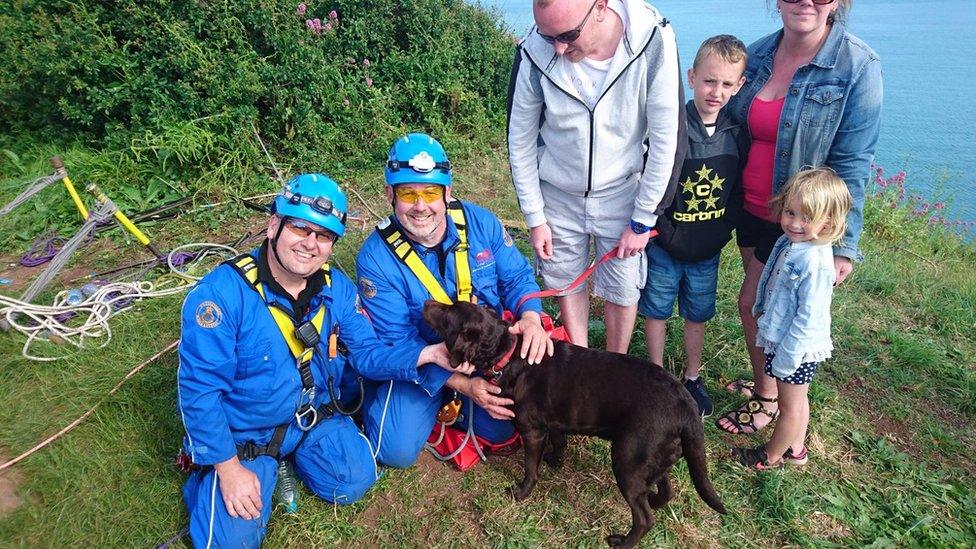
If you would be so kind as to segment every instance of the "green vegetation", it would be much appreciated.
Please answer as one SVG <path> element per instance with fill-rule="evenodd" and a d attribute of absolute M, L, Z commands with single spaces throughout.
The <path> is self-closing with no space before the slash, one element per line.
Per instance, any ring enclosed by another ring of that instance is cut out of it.
<path fill-rule="evenodd" d="M 393 136 L 406 128 L 423 128 L 445 137 L 458 171 L 457 194 L 496 210 L 528 252 L 504 157 L 502 103 L 511 47 L 484 14 L 455 1 L 310 3 L 305 17 L 289 2 L 123 2 L 119 3 L 15 2 L 0 8 L 0 108 L 0 205 L 17 195 L 25 181 L 51 172 L 46 159 L 60 153 L 79 187 L 95 180 L 129 212 L 185 195 L 198 195 L 198 203 L 271 192 L 277 185 L 251 132 L 250 121 L 273 144 L 272 153 L 286 173 L 312 168 L 330 172 L 359 194 L 351 204 L 371 224 L 371 211 L 385 213 L 380 159 Z M 731 513 L 721 518 L 698 500 L 682 461 L 674 470 L 675 492 L 643 546 L 875 546 L 970 547 L 976 544 L 976 485 L 973 481 L 976 407 L 976 249 L 900 200 L 888 185 L 866 207 L 865 260 L 836 292 L 832 321 L 837 355 L 825 364 L 812 387 L 811 462 L 805 467 L 758 474 L 737 468 L 725 458 L 727 445 L 752 442 L 705 425 L 711 476 Z M 400 546 L 602 547 L 605 535 L 625 529 L 631 519 L 612 478 L 607 442 L 574 437 L 562 471 L 546 470 L 529 501 L 513 503 L 504 490 L 521 476 L 521 455 L 493 459 L 463 475 L 426 457 L 409 470 L 388 470 L 364 501 L 336 508 L 304 492 L 297 515 L 274 514 L 266 546 Z M 79 427 L 0 476 L 0 546 L 148 546 L 164 542 L 187 522 L 179 492 L 184 478 L 171 464 L 183 432 L 175 408 L 176 356 L 170 352 L 134 376 Z M 145 302 L 112 320 L 113 340 L 106 349 L 78 351 L 55 363 L 21 360 L 21 337 L 0 333 L 0 462 L 50 436 L 94 405 L 132 368 L 179 336 L 179 296 Z M 735 310 L 741 264 L 733 245 L 723 255 L 717 316 L 707 330 L 703 376 L 721 412 L 741 402 L 719 388 L 749 370 Z M 143 227 L 165 249 L 198 240 L 228 241 L 266 222 L 233 202 Z M 49 226 L 67 233 L 79 223 L 62 187 L 53 186 L 0 221 L 0 241 L 7 264 Z M 70 267 L 76 275 L 147 256 L 117 230 L 90 243 Z M 366 232 L 351 230 L 338 246 L 335 264 L 349 272 Z M 336 8 L 340 24 L 317 35 L 303 23 L 311 14 L 325 22 Z M 682 361 L 680 338 L 670 337 L 665 367 L 678 374 Z M 636 332 L 630 352 L 645 356 L 643 336 Z M 366 86 L 361 60 L 368 56 L 373 86 Z M 602 325 L 592 323 L 593 344 L 601 344 Z M 24 279 L 0 291 L 16 296 Z"/>
<path fill-rule="evenodd" d="M 373 165 L 384 157 L 390 142 L 410 129 L 434 132 L 451 151 L 468 150 L 504 124 L 505 92 L 513 53 L 512 37 L 498 29 L 497 17 L 460 0 L 313 0 L 300 15 L 297 0 L 88 2 L 24 1 L 0 4 L 0 151 L 0 171 L 6 179 L 49 173 L 49 167 L 25 166 L 20 158 L 44 157 L 39 142 L 64 155 L 71 175 L 95 180 L 129 212 L 145 203 L 191 194 L 218 198 L 255 194 L 273 189 L 272 172 L 255 141 L 252 126 L 265 137 L 287 173 L 318 169 L 337 176 Z M 69 203 L 58 208 L 59 227 L 72 218 Z"/>

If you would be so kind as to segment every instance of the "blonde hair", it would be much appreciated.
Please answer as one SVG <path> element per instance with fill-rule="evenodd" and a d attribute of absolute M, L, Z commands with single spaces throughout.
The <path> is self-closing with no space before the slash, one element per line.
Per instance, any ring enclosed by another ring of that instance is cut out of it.
<path fill-rule="evenodd" d="M 716 55 L 726 62 L 733 65 L 743 62 L 743 71 L 747 60 L 747 52 L 744 43 L 735 36 L 726 34 L 711 37 L 702 42 L 694 59 L 692 68 L 697 69 L 700 63 L 704 61 L 709 55 Z"/>
<path fill-rule="evenodd" d="M 778 219 L 787 205 L 795 199 L 800 203 L 802 215 L 809 219 L 812 225 L 826 222 L 820 234 L 813 234 L 813 241 L 818 244 L 831 244 L 841 240 L 846 230 L 846 217 L 853 205 L 853 199 L 844 181 L 831 168 L 825 167 L 803 169 L 796 173 L 769 203 L 773 218 Z"/>

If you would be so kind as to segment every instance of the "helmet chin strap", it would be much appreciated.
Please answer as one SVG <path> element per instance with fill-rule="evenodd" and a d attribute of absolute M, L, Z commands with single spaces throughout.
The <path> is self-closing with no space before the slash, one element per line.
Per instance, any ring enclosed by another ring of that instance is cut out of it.
<path fill-rule="evenodd" d="M 273 254 L 279 266 L 286 271 L 295 276 L 299 276 L 287 269 L 280 257 L 280 256 L 277 250 L 277 243 L 284 227 L 285 219 L 280 217 L 281 221 L 277 230 L 273 238 L 269 242 Z M 306 279 L 309 277 L 303 276 L 300 278 Z"/>

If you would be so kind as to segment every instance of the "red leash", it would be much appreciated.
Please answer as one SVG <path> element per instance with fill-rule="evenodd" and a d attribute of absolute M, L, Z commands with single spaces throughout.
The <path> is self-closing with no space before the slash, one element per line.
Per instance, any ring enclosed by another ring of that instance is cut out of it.
<path fill-rule="evenodd" d="M 522 305 L 528 300 L 534 298 L 543 298 L 555 296 L 560 297 L 564 296 L 579 286 L 591 276 L 598 266 L 606 262 L 615 257 L 618 251 L 618 247 L 614 247 L 598 260 L 580 274 L 574 281 L 564 288 L 556 289 L 549 289 L 530 293 L 523 296 L 518 303 L 515 309 L 516 311 L 520 310 Z M 657 235 L 657 230 L 652 230 L 650 234 L 651 239 Z"/>

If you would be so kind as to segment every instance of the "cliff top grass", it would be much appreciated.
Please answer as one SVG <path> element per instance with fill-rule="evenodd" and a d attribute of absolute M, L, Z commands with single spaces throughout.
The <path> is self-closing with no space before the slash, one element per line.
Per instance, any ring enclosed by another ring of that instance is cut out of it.
<path fill-rule="evenodd" d="M 683 461 L 672 471 L 676 494 L 669 505 L 655 513 L 657 522 L 643 546 L 972 546 L 976 541 L 976 491 L 972 480 L 976 386 L 976 277 L 974 248 L 898 203 L 897 192 L 878 187 L 883 194 L 869 198 L 864 246 L 866 259 L 836 292 L 833 313 L 834 358 L 825 363 L 811 388 L 810 465 L 759 474 L 737 468 L 725 457 L 728 444 L 753 444 L 765 438 L 726 435 L 708 421 L 705 427 L 711 477 L 731 513 L 723 518 L 707 508 L 693 491 Z M 629 512 L 614 484 L 607 442 L 574 436 L 562 470 L 545 469 L 537 489 L 526 502 L 514 503 L 504 490 L 521 477 L 521 455 L 491 459 L 463 475 L 425 455 L 416 466 L 405 470 L 384 469 L 382 478 L 362 501 L 347 507 L 332 506 L 304 491 L 296 515 L 275 511 L 268 529 L 267 547 L 310 546 L 602 546 L 604 536 L 629 526 Z M 175 407 L 176 354 L 168 353 L 137 374 L 76 429 L 0 476 L 4 505 L 0 544 L 11 546 L 146 546 L 163 542 L 187 523 L 179 491 L 184 477 L 171 465 L 183 433 Z M 113 320 L 114 339 L 106 349 L 78 351 L 55 363 L 39 364 L 18 358 L 23 341 L 10 334 L 0 335 L 0 458 L 9 458 L 53 433 L 95 404 L 133 367 L 179 336 L 179 296 L 149 301 Z M 717 315 L 708 325 L 703 376 L 721 411 L 740 402 L 720 387 L 749 371 L 736 311 L 736 296 L 743 269 L 733 246 L 723 253 Z M 511 226 L 523 251 L 528 252 L 502 149 L 496 146 L 457 156 L 457 194 L 492 208 Z M 266 222 L 242 210 L 216 208 L 146 228 L 165 247 L 192 240 L 231 239 Z M 379 168 L 350 174 L 342 180 L 365 200 L 352 199 L 353 209 L 386 213 Z M 73 266 L 77 273 L 118 262 L 120 253 L 141 257 L 137 244 L 102 237 L 92 245 L 99 253 L 82 254 Z M 352 229 L 337 247 L 336 264 L 350 272 L 354 253 L 367 233 Z M 671 321 L 665 368 L 678 375 L 683 361 L 678 323 Z M 630 353 L 647 355 L 639 322 Z M 592 344 L 602 345 L 602 323 L 595 318 L 591 327 Z"/>

